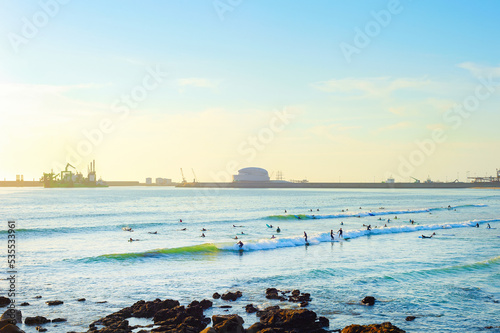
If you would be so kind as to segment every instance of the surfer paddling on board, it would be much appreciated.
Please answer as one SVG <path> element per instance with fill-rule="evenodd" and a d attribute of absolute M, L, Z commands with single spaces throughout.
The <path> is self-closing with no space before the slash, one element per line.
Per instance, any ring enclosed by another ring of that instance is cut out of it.
<path fill-rule="evenodd" d="M 435 234 L 436 236 L 435 232 L 433 233 L 429 236 L 421 235 L 422 238 L 432 238 Z"/>
<path fill-rule="evenodd" d="M 338 231 L 339 237 L 340 239 L 340 237 L 343 238 L 343 231 L 341 227 Z"/>

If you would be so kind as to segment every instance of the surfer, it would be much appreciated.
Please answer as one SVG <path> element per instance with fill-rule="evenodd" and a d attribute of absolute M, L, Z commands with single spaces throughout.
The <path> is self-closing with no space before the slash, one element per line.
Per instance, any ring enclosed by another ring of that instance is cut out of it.
<path fill-rule="evenodd" d="M 421 235 L 422 238 L 432 238 L 435 234 L 436 236 L 435 232 L 433 233 L 429 236 Z"/>
<path fill-rule="evenodd" d="M 240 241 L 236 244 L 240 246 L 239 247 L 241 250 L 244 244 Z"/>
<path fill-rule="evenodd" d="M 368 224 L 367 229 L 369 231 L 372 229 L 370 224 L 369 226 Z"/>
<path fill-rule="evenodd" d="M 341 221 L 340 225 L 344 225 L 343 221 Z"/>
<path fill-rule="evenodd" d="M 134 239 L 130 238 L 128 241 L 131 242 L 140 240 L 138 239 Z"/>
<path fill-rule="evenodd" d="M 331 238 L 332 242 L 334 240 L 334 236 L 333 231 L 332 229 L 330 233 Z"/>
<path fill-rule="evenodd" d="M 287 213 L 287 210 L 284 210 L 284 213 Z"/>
<path fill-rule="evenodd" d="M 308 241 L 308 237 L 306 232 L 304 230 L 304 237 L 306 244 Z"/>
<path fill-rule="evenodd" d="M 185 228 L 181 229 L 181 231 L 186 231 L 187 229 L 188 228 Z"/>
<path fill-rule="evenodd" d="M 207 231 L 207 229 L 203 228 L 202 227 L 201 231 Z"/>
<path fill-rule="evenodd" d="M 244 235 L 244 232 L 242 230 L 241 234 Z"/>
<path fill-rule="evenodd" d="M 179 221 L 181 224 L 183 222 L 181 218 Z"/>
<path fill-rule="evenodd" d="M 232 239 L 238 239 L 238 237 L 236 236 Z"/>
<path fill-rule="evenodd" d="M 204 233 L 201 233 L 203 234 L 199 237 L 206 237 Z"/>
<path fill-rule="evenodd" d="M 271 238 L 271 239 L 275 239 L 276 238 L 273 234 Z"/>
<path fill-rule="evenodd" d="M 487 229 L 491 229 L 491 227 L 489 223 L 487 225 Z"/>
<path fill-rule="evenodd" d="M 382 220 L 381 216 L 380 218 L 379 216 L 378 220 Z"/>
<path fill-rule="evenodd" d="M 281 231 L 280 227 L 278 226 L 276 230 L 277 233 L 280 233 Z"/>
<path fill-rule="evenodd" d="M 157 231 L 153 232 L 147 232 L 150 234 L 157 234 Z"/>
<path fill-rule="evenodd" d="M 343 239 L 343 231 L 341 227 L 338 232 L 339 236 L 339 238 L 342 237 Z"/>
<path fill-rule="evenodd" d="M 299 216 L 296 218 L 301 219 L 301 217 Z"/>
<path fill-rule="evenodd" d="M 476 223 L 476 227 L 479 228 L 479 223 Z"/>
<path fill-rule="evenodd" d="M 272 225 L 268 225 L 269 228 L 273 228 L 273 226 Z"/>

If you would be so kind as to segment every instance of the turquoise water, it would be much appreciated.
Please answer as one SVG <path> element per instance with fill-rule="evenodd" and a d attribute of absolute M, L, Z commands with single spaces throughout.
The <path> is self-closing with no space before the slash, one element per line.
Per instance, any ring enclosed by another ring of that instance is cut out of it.
<path fill-rule="evenodd" d="M 46 325 L 50 332 L 85 331 L 92 321 L 142 299 L 173 298 L 184 304 L 230 290 L 242 290 L 243 296 L 229 312 L 242 315 L 247 327 L 256 320 L 255 315 L 246 315 L 242 307 L 249 303 L 260 306 L 279 304 L 264 298 L 265 288 L 274 287 L 284 290 L 297 289 L 311 293 L 313 300 L 308 308 L 330 319 L 330 329 L 338 329 L 351 324 L 379 323 L 388 321 L 409 332 L 500 332 L 500 191 L 473 189 L 447 190 L 364 190 L 242 189 L 190 189 L 136 187 L 97 189 L 0 189 L 1 247 L 3 252 L 1 289 L 6 290 L 7 220 L 16 220 L 17 273 L 16 303 L 29 302 L 30 306 L 20 308 L 25 316 L 41 315 L 48 318 L 65 317 L 69 322 Z M 369 294 L 379 301 L 372 307 L 359 306 L 359 301 Z M 341 226 L 348 240 L 330 239 L 330 230 L 337 231 Z M 49 308 L 44 301 L 57 299 L 64 301 L 63 305 Z M 409 314 L 418 317 L 413 323 L 404 321 Z M 304 246 L 303 231 L 308 233 L 309 246 Z M 206 314 L 225 313 L 219 308 L 214 308 Z M 243 252 L 238 251 L 237 240 L 244 242 Z M 433 233 L 437 235 L 430 239 L 419 238 Z M 133 232 L 123 231 L 124 226 L 132 228 Z M 77 298 L 87 298 L 86 302 L 76 302 Z M 280 303 L 285 307 L 295 307 L 289 303 Z M 362 225 L 372 225 L 372 232 Z M 131 237 L 139 241 L 128 242 Z"/>

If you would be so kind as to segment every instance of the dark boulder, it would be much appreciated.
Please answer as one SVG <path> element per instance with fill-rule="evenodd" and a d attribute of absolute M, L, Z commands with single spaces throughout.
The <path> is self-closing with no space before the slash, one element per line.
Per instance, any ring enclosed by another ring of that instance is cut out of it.
<path fill-rule="evenodd" d="M 381 324 L 361 325 L 351 325 L 346 327 L 341 330 L 341 333 L 405 333 L 405 331 L 400 329 L 389 322 L 386 322 Z"/>
<path fill-rule="evenodd" d="M 205 310 L 212 307 L 213 306 L 213 302 L 209 300 L 205 299 L 201 301 L 200 302 L 200 306 Z"/>
<path fill-rule="evenodd" d="M 38 326 L 34 329 L 36 329 L 36 331 L 41 332 L 46 332 L 47 330 L 47 329 L 40 326 Z"/>
<path fill-rule="evenodd" d="M 244 333 L 245 331 L 243 327 L 243 323 L 244 323 L 243 319 L 239 316 L 234 314 L 235 315 L 216 315 L 212 316 L 213 328 L 218 333 Z"/>
<path fill-rule="evenodd" d="M 62 322 L 66 322 L 68 320 L 64 318 L 56 318 L 52 320 L 52 323 Z"/>
<path fill-rule="evenodd" d="M 329 327 L 329 319 L 326 319 L 328 318 L 322 316 L 318 318 L 318 324 L 322 327 Z"/>
<path fill-rule="evenodd" d="M 212 295 L 213 299 L 220 299 L 221 297 L 222 296 L 218 293 L 216 292 Z"/>
<path fill-rule="evenodd" d="M 222 295 L 221 298 L 222 300 L 231 301 L 235 301 L 242 296 L 242 293 L 239 291 L 235 292 L 228 292 Z"/>
<path fill-rule="evenodd" d="M 21 306 L 28 306 L 31 304 L 27 302 L 24 302 L 19 305 Z"/>
<path fill-rule="evenodd" d="M 43 297 L 40 295 L 38 295 L 33 298 L 37 299 L 41 299 Z"/>
<path fill-rule="evenodd" d="M 0 333 L 25 333 L 20 328 L 15 325 L 12 324 L 7 321 L 0 321 Z"/>
<path fill-rule="evenodd" d="M 44 324 L 50 322 L 50 320 L 42 316 L 37 316 L 35 317 L 26 317 L 24 322 L 25 322 L 26 325 L 34 326 L 32 325 L 39 325 Z"/>
<path fill-rule="evenodd" d="M 11 321 L 10 322 L 10 323 L 15 325 L 18 323 L 22 323 L 22 315 L 21 311 L 13 308 L 10 308 L 4 312 L 0 318 L 0 321 L 5 320 Z"/>
<path fill-rule="evenodd" d="M 87 300 L 84 298 L 80 298 L 76 300 L 79 302 L 83 302 Z"/>
<path fill-rule="evenodd" d="M 54 300 L 56 301 L 47 301 L 46 304 L 50 306 L 54 306 L 63 304 L 65 302 L 58 300 Z"/>
<path fill-rule="evenodd" d="M 408 316 L 404 319 L 407 321 L 413 321 L 417 318 L 414 316 Z"/>
<path fill-rule="evenodd" d="M 249 304 L 245 306 L 245 309 L 247 313 L 254 313 L 258 311 L 258 309 L 253 306 L 255 305 L 251 304 Z"/>
<path fill-rule="evenodd" d="M 5 296 L 0 296 L 0 307 L 4 307 L 10 304 L 11 302 L 10 298 L 4 297 Z"/>
<path fill-rule="evenodd" d="M 260 318 L 260 324 L 266 328 L 256 332 L 283 332 L 306 333 L 320 333 L 327 332 L 321 328 L 324 324 L 324 320 L 320 321 L 316 320 L 317 316 L 315 312 L 304 309 L 297 310 L 287 309 L 278 309 L 274 310 L 264 311 Z"/>
<path fill-rule="evenodd" d="M 266 296 L 264 296 L 268 299 L 281 299 L 279 298 L 283 297 L 278 294 L 280 292 L 275 288 L 268 288 L 266 291 Z"/>
<path fill-rule="evenodd" d="M 372 296 L 367 296 L 362 299 L 364 300 L 361 300 L 361 304 L 366 305 L 373 306 L 375 303 L 376 299 Z"/>

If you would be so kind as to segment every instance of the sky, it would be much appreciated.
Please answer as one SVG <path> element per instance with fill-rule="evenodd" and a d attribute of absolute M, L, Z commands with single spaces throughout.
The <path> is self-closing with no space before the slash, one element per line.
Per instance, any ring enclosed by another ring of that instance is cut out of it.
<path fill-rule="evenodd" d="M 181 181 L 180 167 L 189 182 L 195 175 L 199 181 L 229 181 L 238 169 L 249 166 L 266 168 L 273 179 L 280 170 L 286 180 L 380 182 L 392 176 L 397 181 L 423 180 L 465 181 L 467 176 L 493 175 L 500 166 L 500 112 L 500 36 L 499 3 L 495 1 L 333 1 L 195 0 L 191 1 L 69 0 L 0 0 L 0 179 L 12 180 L 20 173 L 26 180 L 37 179 L 52 169 L 57 172 L 68 163 L 86 175 L 88 162 L 96 160 L 97 174 L 105 180 L 139 180 L 160 177 Z"/>

